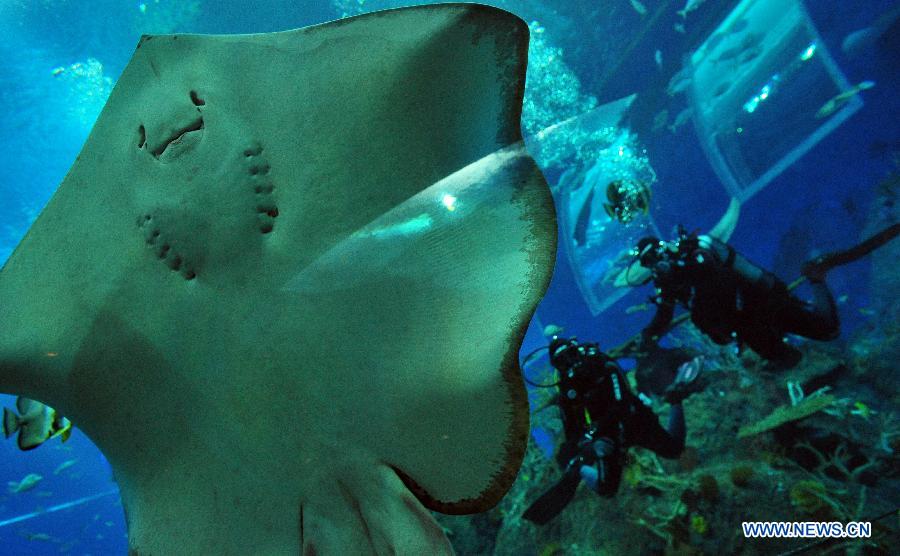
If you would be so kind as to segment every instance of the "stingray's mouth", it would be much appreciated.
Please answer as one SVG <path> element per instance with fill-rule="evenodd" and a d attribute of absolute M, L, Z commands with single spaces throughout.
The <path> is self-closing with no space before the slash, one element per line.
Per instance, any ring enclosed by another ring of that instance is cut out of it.
<path fill-rule="evenodd" d="M 167 139 L 151 150 L 152 156 L 158 160 L 163 161 L 167 161 L 175 159 L 195 146 L 201 140 L 203 133 L 204 125 L 202 117 L 198 117 L 196 120 L 172 133 Z"/>

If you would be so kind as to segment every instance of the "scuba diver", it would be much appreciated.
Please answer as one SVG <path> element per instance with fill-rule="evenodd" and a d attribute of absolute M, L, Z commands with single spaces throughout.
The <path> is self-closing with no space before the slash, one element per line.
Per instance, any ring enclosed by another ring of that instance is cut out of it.
<path fill-rule="evenodd" d="M 787 285 L 773 274 L 752 263 L 726 243 L 706 235 L 688 234 L 680 226 L 677 240 L 666 242 L 654 237 L 642 238 L 637 247 L 637 261 L 650 272 L 658 293 L 650 300 L 658 307 L 652 322 L 642 331 L 641 344 L 647 346 L 665 332 L 674 315 L 675 305 L 681 304 L 688 309 L 692 322 L 715 342 L 722 345 L 736 340 L 739 346 L 746 345 L 765 359 L 790 367 L 796 365 L 802 356 L 798 350 L 784 341 L 785 334 L 790 333 L 817 340 L 833 340 L 839 335 L 839 321 L 834 300 L 824 280 L 826 266 L 813 262 L 805 264 L 802 272 L 811 284 L 813 298 L 811 302 L 804 302 L 791 294 Z"/>
<path fill-rule="evenodd" d="M 681 401 L 704 386 L 699 378 L 702 362 L 699 357 L 681 366 L 675 380 L 662 397 L 671 404 L 668 427 L 664 429 L 651 409 L 632 392 L 622 369 L 593 343 L 580 343 L 573 339 L 565 339 L 554 336 L 549 345 L 550 363 L 559 371 L 559 395 L 556 401 L 561 411 L 565 440 L 557 452 L 556 460 L 564 469 L 562 478 L 525 511 L 523 518 L 538 524 L 545 524 L 561 512 L 574 496 L 578 485 L 582 480 L 600 496 L 613 497 L 618 490 L 627 450 L 631 446 L 640 446 L 653 451 L 664 458 L 678 458 L 684 449 L 685 435 L 684 415 Z"/>

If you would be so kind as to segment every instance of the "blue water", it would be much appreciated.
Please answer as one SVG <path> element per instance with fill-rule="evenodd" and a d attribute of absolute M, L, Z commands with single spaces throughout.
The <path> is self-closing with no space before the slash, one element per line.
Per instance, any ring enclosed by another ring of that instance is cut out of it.
<path fill-rule="evenodd" d="M 130 57 L 141 33 L 246 33 L 282 30 L 332 20 L 349 10 L 358 12 L 359 2 L 264 0 L 244 1 L 0 0 L 0 260 L 4 262 L 65 174 L 80 149 L 110 89 Z M 873 79 L 877 87 L 862 94 L 866 106 L 746 203 L 732 244 L 751 259 L 789 279 L 797 275 L 803 257 L 846 247 L 859 238 L 874 198 L 874 185 L 892 169 L 892 153 L 900 136 L 899 55 L 873 49 L 854 60 L 841 56 L 840 42 L 847 33 L 867 25 L 893 2 L 873 0 L 857 2 L 808 2 L 807 7 L 820 34 L 851 83 Z M 30 492 L 0 495 L 0 554 L 124 554 L 127 550 L 123 515 L 107 463 L 90 441 L 77 431 L 65 445 L 54 440 L 32 452 L 19 453 L 13 442 L 0 443 L 1 481 L 17 481 L 29 473 L 42 474 L 43 481 Z M 634 92 L 666 87 L 653 56 L 658 49 L 665 63 L 682 58 L 694 35 L 712 28 L 734 2 L 711 1 L 688 18 L 686 35 L 671 31 L 682 2 L 644 2 L 650 14 L 640 17 L 626 0 L 611 3 L 600 11 L 597 0 L 530 2 L 500 1 L 503 6 L 542 23 L 551 42 L 563 49 L 565 61 L 580 79 L 583 93 L 596 96 L 601 104 Z M 664 234 L 680 223 L 692 229 L 708 229 L 724 210 L 729 198 L 710 166 L 690 124 L 675 131 L 641 137 L 659 179 L 654 195 L 653 216 Z M 568 333 L 609 346 L 626 338 L 646 324 L 647 313 L 624 315 L 623 308 L 643 301 L 648 291 L 637 291 L 600 316 L 592 317 L 579 293 L 566 259 L 561 256 L 552 286 L 538 313 L 541 323 L 564 323 Z M 845 299 L 840 306 L 844 340 L 867 324 L 869 262 L 864 260 L 833 271 L 828 280 L 837 298 Z M 782 238 L 792 230 L 809 245 L 801 252 L 783 255 Z M 544 341 L 533 328 L 522 349 L 528 352 Z M 78 462 L 56 476 L 53 472 L 60 463 L 74 458 Z M 0 395 L 0 404 L 12 406 L 15 399 Z M 661 14 L 650 27 L 646 21 L 659 8 Z M 626 48 L 642 29 L 644 33 L 630 50 Z M 364 6 L 378 7 L 386 3 L 366 2 Z"/>

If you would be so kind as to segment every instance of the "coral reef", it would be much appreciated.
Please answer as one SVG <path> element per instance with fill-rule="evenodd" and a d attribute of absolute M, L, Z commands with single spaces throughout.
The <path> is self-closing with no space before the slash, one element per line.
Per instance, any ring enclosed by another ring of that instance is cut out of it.
<path fill-rule="evenodd" d="M 744 539 L 741 521 L 873 521 L 871 539 L 830 539 L 815 546 L 815 553 L 892 554 L 900 534 L 896 519 L 874 519 L 895 508 L 900 487 L 900 427 L 890 401 L 865 384 L 868 358 L 854 354 L 854 344 L 842 348 L 811 343 L 803 345 L 805 359 L 793 370 L 775 372 L 753 354 L 740 354 L 716 346 L 708 351 L 710 387 L 685 402 L 688 433 L 687 447 L 680 460 L 662 460 L 646 449 L 630 449 L 620 491 L 614 499 L 602 499 L 582 485 L 566 511 L 542 528 L 519 519 L 525 508 L 559 478 L 559 467 L 532 443 L 519 476 L 508 496 L 490 513 L 472 518 L 439 516 L 460 554 L 534 555 L 615 554 L 774 554 L 797 549 L 811 542 L 807 539 Z M 532 427 L 558 431 L 557 411 L 551 408 L 533 415 Z M 676 333 L 678 348 L 704 349 L 704 340 L 688 327 Z M 654 409 L 664 417 L 666 406 L 655 401 Z M 743 427 L 754 434 L 738 436 Z M 896 345 L 900 338 L 893 336 L 887 339 Z"/>

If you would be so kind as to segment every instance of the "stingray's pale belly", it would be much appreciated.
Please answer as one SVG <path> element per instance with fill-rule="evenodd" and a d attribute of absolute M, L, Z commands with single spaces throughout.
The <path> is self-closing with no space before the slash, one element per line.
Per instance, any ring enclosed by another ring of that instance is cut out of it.
<path fill-rule="evenodd" d="M 548 285 L 555 260 L 555 217 L 548 186 L 533 161 L 522 149 L 519 117 L 525 81 L 528 25 L 504 11 L 472 4 L 454 4 L 387 11 L 312 28 L 247 36 L 144 36 L 71 171 L 0 274 L 0 387 L 53 405 L 85 431 L 110 460 L 122 490 L 132 554 L 254 554 L 447 553 L 451 546 L 426 509 L 455 513 L 482 512 L 497 503 L 514 480 L 528 440 L 528 405 L 518 366 L 518 350 L 530 318 Z"/>

